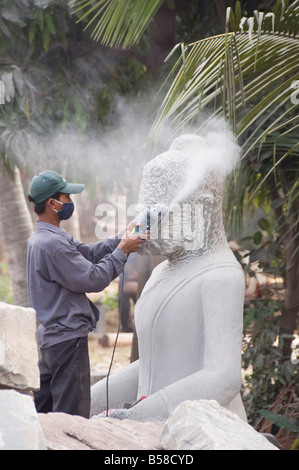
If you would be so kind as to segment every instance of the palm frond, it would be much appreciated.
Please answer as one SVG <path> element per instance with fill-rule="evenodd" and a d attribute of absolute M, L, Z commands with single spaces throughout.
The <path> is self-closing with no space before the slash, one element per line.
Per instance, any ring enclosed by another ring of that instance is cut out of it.
<path fill-rule="evenodd" d="M 154 141 L 166 125 L 168 129 L 168 135 L 173 136 L 191 129 L 199 130 L 202 125 L 215 117 L 223 116 L 233 129 L 243 150 L 241 164 L 228 182 L 227 215 L 233 228 L 240 229 L 244 204 L 252 203 L 264 191 L 266 198 L 275 187 L 281 187 L 281 175 L 290 169 L 298 175 L 299 147 L 299 89 L 292 100 L 293 89 L 299 86 L 299 69 L 298 65 L 299 49 L 299 0 L 293 2 L 278 0 L 272 12 L 268 14 L 255 12 L 253 18 L 241 18 L 239 1 L 234 14 L 230 8 L 227 11 L 227 28 L 224 34 L 200 40 L 192 44 L 182 44 L 184 54 L 178 58 L 168 78 L 169 86 L 155 119 L 150 138 Z M 288 201 L 298 196 L 296 182 L 290 182 L 287 190 L 283 191 Z M 176 46 L 175 53 L 180 49 Z"/>
<path fill-rule="evenodd" d="M 299 49 L 298 22 L 299 2 L 297 0 L 290 5 L 286 2 L 278 1 L 273 13 L 266 15 L 256 12 L 253 18 L 244 18 L 237 24 L 238 4 L 235 15 L 228 8 L 228 17 L 236 29 L 219 36 L 204 39 L 192 44 L 184 45 L 184 58 L 179 57 L 169 77 L 174 77 L 156 117 L 152 133 L 157 132 L 166 121 L 178 131 L 188 126 L 200 125 L 200 112 L 206 108 L 215 115 L 223 115 L 231 124 L 245 149 L 249 150 L 276 129 L 291 121 L 298 122 L 298 104 L 291 103 L 291 86 L 299 77 L 298 63 Z"/>
<path fill-rule="evenodd" d="M 87 21 L 86 29 L 92 26 L 93 30 L 90 36 L 96 41 L 101 41 L 101 44 L 125 48 L 136 44 L 151 20 L 162 4 L 165 0 L 100 0 L 94 1 L 78 0 L 74 0 L 69 2 L 73 14 L 79 15 L 78 22 Z"/>

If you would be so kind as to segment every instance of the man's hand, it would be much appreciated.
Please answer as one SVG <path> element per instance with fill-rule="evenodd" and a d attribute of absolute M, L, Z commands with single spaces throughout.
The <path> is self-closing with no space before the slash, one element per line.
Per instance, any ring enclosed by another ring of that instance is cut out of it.
<path fill-rule="evenodd" d="M 121 241 L 117 248 L 119 248 L 123 250 L 125 254 L 128 254 L 133 252 L 137 252 L 142 245 L 148 240 L 149 236 L 149 231 L 145 234 L 131 234 L 127 231 L 123 236 Z"/>

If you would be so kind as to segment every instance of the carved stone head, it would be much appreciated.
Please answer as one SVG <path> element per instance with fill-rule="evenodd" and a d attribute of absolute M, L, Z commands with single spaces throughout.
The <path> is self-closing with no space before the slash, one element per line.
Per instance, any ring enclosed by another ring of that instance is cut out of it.
<path fill-rule="evenodd" d="M 176 253 L 188 252 L 192 251 L 197 255 L 213 251 L 216 247 L 227 243 L 223 227 L 222 216 L 222 205 L 225 179 L 227 171 L 220 157 L 215 153 L 220 150 L 218 145 L 213 151 L 211 143 L 211 135 L 208 139 L 192 134 L 185 134 L 175 139 L 168 150 L 154 158 L 145 166 L 139 196 L 138 212 L 150 207 L 151 217 L 151 237 L 145 248 L 147 253 L 171 256 Z M 156 223 L 161 220 L 160 224 Z"/>

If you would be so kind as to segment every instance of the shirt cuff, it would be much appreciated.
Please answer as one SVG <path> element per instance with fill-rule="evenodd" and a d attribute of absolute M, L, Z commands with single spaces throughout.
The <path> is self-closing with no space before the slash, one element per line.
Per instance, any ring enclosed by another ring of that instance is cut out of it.
<path fill-rule="evenodd" d="M 113 252 L 113 256 L 114 255 L 121 261 L 125 263 L 127 260 L 127 256 L 122 249 L 117 247 Z"/>

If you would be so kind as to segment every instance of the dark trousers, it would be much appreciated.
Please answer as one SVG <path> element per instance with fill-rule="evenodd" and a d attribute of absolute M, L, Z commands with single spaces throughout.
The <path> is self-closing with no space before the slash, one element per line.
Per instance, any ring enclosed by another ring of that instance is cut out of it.
<path fill-rule="evenodd" d="M 88 337 L 82 337 L 63 342 L 41 350 L 39 363 L 40 377 L 40 390 L 34 393 L 35 405 L 38 413 L 60 412 L 89 418 L 90 410 L 90 368 L 88 348 Z"/>

